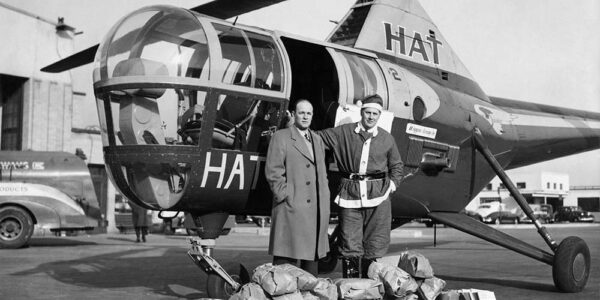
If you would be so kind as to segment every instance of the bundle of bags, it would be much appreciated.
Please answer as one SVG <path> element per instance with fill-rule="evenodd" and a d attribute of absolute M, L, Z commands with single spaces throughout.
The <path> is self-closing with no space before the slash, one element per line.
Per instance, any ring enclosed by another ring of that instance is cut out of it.
<path fill-rule="evenodd" d="M 405 251 L 400 254 L 397 266 L 375 262 L 370 265 L 368 272 L 368 277 L 382 282 L 384 287 L 386 298 L 393 299 L 411 300 L 415 299 L 434 300 L 439 295 L 446 284 L 445 281 L 434 276 L 433 270 L 428 260 L 422 255 L 416 252 L 410 251 Z"/>
<path fill-rule="evenodd" d="M 337 288 L 329 278 L 318 278 L 307 272 L 295 266 L 289 264 L 275 265 L 268 263 L 257 267 L 254 271 L 252 277 L 252 282 L 246 284 L 235 294 L 229 300 L 240 300 L 244 299 L 261 300 L 265 299 L 286 300 L 300 300 L 304 299 L 315 300 L 324 300 L 337 299 Z"/>
<path fill-rule="evenodd" d="M 243 286 L 230 300 L 250 299 L 255 300 L 273 299 L 278 300 L 300 300 L 304 299 L 315 300 L 332 300 L 336 299 L 357 300 L 377 299 L 422 300 L 432 300 L 441 299 L 455 300 L 454 295 L 462 295 L 457 291 L 442 291 L 446 284 L 443 280 L 435 277 L 429 261 L 421 254 L 411 251 L 405 251 L 400 254 L 397 266 L 374 261 L 368 268 L 368 278 L 364 279 L 354 278 L 332 280 L 328 278 L 318 278 L 307 272 L 295 266 L 287 264 L 281 265 L 264 264 L 256 268 L 253 273 L 251 282 Z"/>

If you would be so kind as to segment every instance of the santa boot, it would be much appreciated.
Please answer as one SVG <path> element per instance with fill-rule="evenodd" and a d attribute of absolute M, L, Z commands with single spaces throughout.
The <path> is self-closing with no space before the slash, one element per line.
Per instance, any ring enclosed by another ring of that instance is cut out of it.
<path fill-rule="evenodd" d="M 359 258 L 357 257 L 351 257 L 347 258 L 343 258 L 342 261 L 342 265 L 343 273 L 342 271 L 343 278 L 359 278 L 360 273 L 359 270 Z"/>
<path fill-rule="evenodd" d="M 372 259 L 362 258 L 361 261 L 361 278 L 369 278 L 368 276 L 368 272 L 369 266 L 376 260 Z"/>

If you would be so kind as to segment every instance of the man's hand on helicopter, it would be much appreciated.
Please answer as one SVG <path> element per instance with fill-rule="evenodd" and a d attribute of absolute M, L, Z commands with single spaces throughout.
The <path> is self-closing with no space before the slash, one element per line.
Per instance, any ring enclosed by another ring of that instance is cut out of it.
<path fill-rule="evenodd" d="M 288 110 L 286 110 L 283 122 L 286 129 L 292 126 L 294 122 L 291 112 Z"/>

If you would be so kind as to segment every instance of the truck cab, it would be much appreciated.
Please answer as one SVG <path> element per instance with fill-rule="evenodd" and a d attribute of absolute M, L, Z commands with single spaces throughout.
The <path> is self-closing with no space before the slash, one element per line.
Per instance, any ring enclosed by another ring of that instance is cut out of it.
<path fill-rule="evenodd" d="M 58 235 L 62 232 L 72 233 L 82 230 L 90 230 L 97 226 L 101 216 L 100 210 L 90 173 L 84 161 L 80 158 L 73 154 L 62 152 L 11 151 L 0 151 L 0 248 L 19 248 L 25 246 L 35 232 L 39 234 L 53 233 Z"/>

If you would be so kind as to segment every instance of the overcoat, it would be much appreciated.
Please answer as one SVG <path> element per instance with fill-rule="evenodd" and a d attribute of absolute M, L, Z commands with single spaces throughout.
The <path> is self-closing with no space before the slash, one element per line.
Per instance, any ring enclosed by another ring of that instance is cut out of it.
<path fill-rule="evenodd" d="M 292 126 L 278 131 L 273 135 L 269 146 L 265 168 L 265 175 L 273 193 L 272 220 L 270 236 L 269 254 L 276 256 L 307 260 L 313 260 L 324 257 L 329 250 L 328 237 L 327 232 L 330 213 L 330 197 L 325 162 L 325 147 L 320 137 L 309 130 L 312 140 L 314 159 L 311 155 L 305 139 L 295 127 Z"/>
<path fill-rule="evenodd" d="M 129 204 L 132 210 L 132 223 L 134 227 L 147 227 L 149 222 L 148 223 L 148 218 L 147 214 L 148 210 L 133 203 L 133 202 L 129 201 Z"/>

